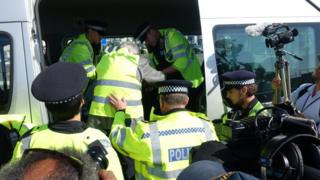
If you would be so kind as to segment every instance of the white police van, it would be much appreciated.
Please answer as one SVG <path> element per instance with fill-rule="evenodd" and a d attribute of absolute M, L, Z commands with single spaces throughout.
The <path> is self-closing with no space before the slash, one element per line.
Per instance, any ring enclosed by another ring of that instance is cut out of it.
<path fill-rule="evenodd" d="M 159 27 L 175 27 L 189 37 L 197 37 L 191 40 L 204 58 L 206 90 L 205 103 L 206 112 L 210 118 L 218 118 L 225 110 L 222 99 L 219 82 L 219 73 L 239 68 L 244 68 L 256 72 L 259 89 L 258 98 L 265 103 L 271 100 L 271 94 L 270 81 L 273 77 L 275 57 L 273 49 L 265 46 L 264 37 L 250 37 L 244 32 L 245 27 L 251 24 L 267 22 L 273 23 L 278 22 L 287 23 L 290 27 L 298 29 L 299 34 L 294 41 L 285 45 L 285 49 L 303 57 L 304 61 L 299 61 L 290 57 L 286 57 L 290 65 L 293 89 L 299 84 L 310 79 L 310 74 L 319 61 L 320 45 L 320 12 L 305 0 L 243 0 L 239 1 L 229 0 L 217 1 L 207 0 L 91 0 L 1 0 L 0 13 L 0 60 L 1 64 L 0 83 L 1 92 L 0 99 L 0 113 L 27 114 L 27 121 L 39 124 L 48 122 L 48 114 L 43 104 L 34 99 L 31 94 L 30 87 L 33 80 L 40 71 L 47 66 L 57 61 L 65 43 L 72 36 L 80 32 L 77 23 L 85 19 L 98 19 L 108 23 L 109 38 L 131 37 L 137 26 L 148 19 Z"/>

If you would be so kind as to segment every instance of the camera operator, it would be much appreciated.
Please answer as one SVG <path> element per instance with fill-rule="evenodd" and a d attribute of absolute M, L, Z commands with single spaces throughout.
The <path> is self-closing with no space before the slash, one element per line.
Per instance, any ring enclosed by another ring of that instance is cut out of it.
<path fill-rule="evenodd" d="M 265 107 L 258 101 L 255 95 L 257 91 L 257 86 L 255 83 L 255 77 L 256 77 L 255 73 L 244 70 L 239 70 L 237 71 L 229 72 L 222 74 L 222 78 L 224 86 L 222 90 L 223 94 L 225 94 L 225 98 L 232 110 L 222 115 L 222 123 L 216 125 L 216 131 L 218 136 L 221 141 L 226 141 L 230 138 L 224 130 L 223 124 L 226 124 L 228 119 L 239 120 L 251 116 L 255 116 L 257 111 Z"/>
<path fill-rule="evenodd" d="M 301 85 L 293 92 L 292 93 L 292 101 L 297 110 L 296 115 L 306 118 L 311 119 L 313 119 L 316 123 L 319 128 L 320 116 L 320 65 L 318 65 L 315 69 L 312 75 L 312 79 L 314 83 L 305 83 Z M 272 81 L 272 88 L 274 91 L 281 88 L 281 81 L 278 77 L 274 77 Z M 275 94 L 274 92 L 273 99 L 273 104 L 276 104 Z"/>

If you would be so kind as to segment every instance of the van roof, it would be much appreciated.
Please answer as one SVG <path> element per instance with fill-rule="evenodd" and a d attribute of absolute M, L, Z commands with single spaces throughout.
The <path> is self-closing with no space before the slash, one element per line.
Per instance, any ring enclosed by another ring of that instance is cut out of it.
<path fill-rule="evenodd" d="M 217 3 L 216 1 L 208 0 L 199 0 L 200 14 L 201 18 L 261 18 L 284 17 L 305 17 L 320 16 L 320 12 L 305 0 L 243 0 L 222 0 Z"/>
<path fill-rule="evenodd" d="M 108 22 L 108 34 L 116 36 L 127 35 L 133 34 L 138 26 L 139 25 L 146 21 L 152 22 L 159 27 L 175 27 L 178 29 L 182 30 L 187 34 L 200 34 L 200 19 L 198 9 L 198 0 L 89 0 L 39 0 L 39 12 L 41 24 L 45 24 L 49 22 L 42 31 L 49 32 L 53 30 L 59 31 L 55 33 L 65 33 L 69 30 L 66 30 L 67 27 L 72 28 L 77 20 L 90 18 L 89 19 L 94 18 L 98 20 Z"/>

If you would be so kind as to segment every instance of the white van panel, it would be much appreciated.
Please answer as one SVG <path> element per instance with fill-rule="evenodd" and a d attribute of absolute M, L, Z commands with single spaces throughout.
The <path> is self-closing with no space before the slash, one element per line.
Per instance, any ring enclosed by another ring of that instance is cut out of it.
<path fill-rule="evenodd" d="M 27 21 L 27 15 L 26 11 L 27 9 L 32 10 L 32 8 L 29 8 L 28 4 L 30 0 L 9 0 L 11 1 L 5 0 L 0 0 L 0 22 L 15 22 L 19 21 L 19 22 L 23 21 Z"/>
<path fill-rule="evenodd" d="M 309 3 L 304 0 L 251 0 L 220 0 L 219 2 L 212 0 L 198 0 L 199 3 L 200 15 L 201 18 L 225 18 L 254 17 L 264 17 L 262 18 L 271 17 L 303 17 L 320 16 L 320 13 L 313 7 Z M 233 19 L 234 22 L 238 20 Z"/>
<path fill-rule="evenodd" d="M 29 99 L 30 103 L 32 122 L 36 124 L 46 124 L 48 121 L 48 116 L 47 111 L 44 105 L 44 103 L 42 103 L 34 98 L 31 92 L 31 86 L 33 81 L 36 77 L 41 71 L 41 63 L 40 46 L 37 39 L 33 39 L 31 31 L 32 25 L 31 27 L 31 23 L 25 22 L 23 24 L 22 22 L 23 38 L 24 48 L 25 54 L 25 58 L 26 64 L 28 89 L 27 89 L 30 95 Z"/>
<path fill-rule="evenodd" d="M 21 23 L 3 23 L 5 24 L 0 24 L 0 31 L 5 32 L 6 32 L 11 36 L 13 43 L 13 72 L 13 91 L 11 104 L 10 108 L 9 113 L 20 114 L 25 114 L 27 115 L 27 119 L 30 120 L 31 119 L 30 114 L 30 110 L 29 97 L 27 77 L 26 70 L 25 61 L 25 57 L 23 44 L 23 40 L 21 28 Z"/>

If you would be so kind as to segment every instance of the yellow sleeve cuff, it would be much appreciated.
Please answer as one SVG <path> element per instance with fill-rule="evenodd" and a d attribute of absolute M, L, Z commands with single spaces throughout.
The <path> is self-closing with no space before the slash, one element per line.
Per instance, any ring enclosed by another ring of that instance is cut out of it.
<path fill-rule="evenodd" d="M 126 115 L 124 111 L 117 111 L 115 114 L 113 125 L 125 125 L 125 121 Z"/>

